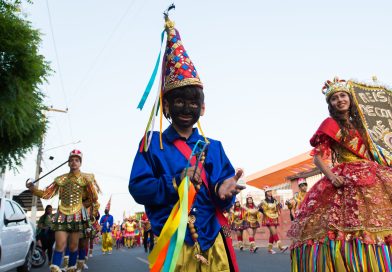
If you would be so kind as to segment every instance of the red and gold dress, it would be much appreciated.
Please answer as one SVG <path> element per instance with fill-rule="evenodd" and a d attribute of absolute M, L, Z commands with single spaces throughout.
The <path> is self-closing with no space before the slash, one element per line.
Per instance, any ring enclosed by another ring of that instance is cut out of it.
<path fill-rule="evenodd" d="M 268 226 L 266 227 L 273 226 L 279 226 L 279 219 L 280 211 L 282 207 L 280 203 L 276 199 L 272 198 L 268 199 L 264 199 L 260 204 L 260 207 L 263 212 L 262 225 L 263 226 Z"/>
<path fill-rule="evenodd" d="M 328 178 L 324 177 L 315 184 L 306 195 L 288 234 L 294 241 L 291 252 L 292 264 L 292 271 L 391 271 L 392 229 L 392 169 L 378 164 L 369 156 L 366 145 L 357 130 L 351 130 L 348 136 L 343 141 L 341 131 L 335 120 L 327 117 L 310 141 L 314 149 L 311 154 L 318 154 L 324 157 L 329 155 L 332 149 L 336 155 L 338 164 L 331 169 L 334 174 L 344 178 L 345 184 L 337 189 Z"/>
<path fill-rule="evenodd" d="M 261 217 L 260 214 L 258 207 L 252 203 L 246 206 L 245 211 L 246 228 L 249 228 L 256 229 L 260 227 L 259 221 Z"/>
<path fill-rule="evenodd" d="M 231 223 L 231 229 L 235 231 L 242 231 L 249 227 L 245 219 L 245 209 L 241 207 L 234 207 L 231 213 L 230 221 Z"/>

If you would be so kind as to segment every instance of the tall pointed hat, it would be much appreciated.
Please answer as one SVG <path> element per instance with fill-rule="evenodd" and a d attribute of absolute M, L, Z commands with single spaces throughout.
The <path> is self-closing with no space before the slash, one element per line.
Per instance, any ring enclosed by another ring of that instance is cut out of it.
<path fill-rule="evenodd" d="M 105 207 L 105 211 L 106 210 L 110 211 L 111 203 L 112 196 L 110 196 L 109 200 Z"/>
<path fill-rule="evenodd" d="M 174 26 L 174 22 L 169 19 L 169 11 L 175 8 L 174 3 L 164 12 L 165 28 L 161 35 L 161 49 L 163 43 L 165 34 L 167 35 L 166 44 L 162 59 L 162 64 L 161 61 L 161 51 L 160 51 L 152 74 L 138 106 L 138 108 L 142 110 L 145 103 L 154 84 L 155 78 L 157 77 L 160 64 L 161 63 L 161 70 L 160 81 L 157 95 L 150 116 L 140 148 L 140 152 L 148 150 L 154 128 L 155 118 L 159 112 L 160 120 L 160 148 L 163 149 L 162 138 L 162 110 L 163 106 L 162 100 L 165 93 L 174 89 L 186 86 L 197 86 L 203 89 L 203 86 L 195 67 L 183 45 L 179 32 Z M 201 133 L 204 136 L 204 134 L 198 121 L 198 126 Z M 207 142 L 209 141 L 204 137 Z"/>
<path fill-rule="evenodd" d="M 185 49 L 178 30 L 174 26 L 174 22 L 169 19 L 168 13 L 164 13 L 165 19 L 165 28 L 167 35 L 167 39 L 166 48 L 164 56 L 164 70 L 162 71 L 164 74 L 164 84 L 163 91 L 164 93 L 176 88 L 182 87 L 184 86 L 195 85 L 203 88 L 203 85 L 201 81 L 194 65 Z"/>

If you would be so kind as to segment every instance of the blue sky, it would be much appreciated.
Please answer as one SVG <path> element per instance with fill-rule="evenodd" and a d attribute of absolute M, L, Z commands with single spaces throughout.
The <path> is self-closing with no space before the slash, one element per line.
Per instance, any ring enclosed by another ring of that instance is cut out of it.
<path fill-rule="evenodd" d="M 309 150 L 309 139 L 323 119 L 329 114 L 321 89 L 324 81 L 335 76 L 368 80 L 375 74 L 381 82 L 391 84 L 392 58 L 392 39 L 390 34 L 392 1 L 295 1 L 175 1 L 176 9 L 170 13 L 182 37 L 183 42 L 203 81 L 206 100 L 206 114 L 201 120 L 204 131 L 209 137 L 221 140 L 228 155 L 235 167 L 242 167 L 248 175 Z M 45 141 L 45 150 L 80 140 L 79 144 L 57 148 L 44 152 L 44 173 L 64 161 L 72 148 L 79 148 L 84 154 L 83 171 L 95 173 L 104 193 L 101 198 L 103 205 L 113 193 L 113 214 L 120 218 L 124 210 L 128 213 L 139 210 L 128 193 L 128 179 L 134 155 L 144 130 L 153 101 L 152 96 L 141 113 L 136 108 L 153 68 L 158 53 L 160 33 L 163 27 L 162 13 L 172 1 L 133 0 L 129 1 L 68 0 L 64 1 L 37 1 L 22 6 L 22 11 L 43 34 L 40 50 L 55 71 L 42 88 L 47 97 L 47 104 L 61 109 L 68 108 L 69 114 L 48 113 L 50 125 Z M 26 178 L 34 176 L 35 150 L 27 156 L 19 174 L 6 173 L 6 187 L 22 188 Z M 54 176 L 68 170 L 63 168 L 41 182 L 41 186 L 48 185 Z M 52 161 L 48 160 L 49 155 L 56 158 Z M 49 13 L 52 21 L 52 31 L 50 26 Z"/>

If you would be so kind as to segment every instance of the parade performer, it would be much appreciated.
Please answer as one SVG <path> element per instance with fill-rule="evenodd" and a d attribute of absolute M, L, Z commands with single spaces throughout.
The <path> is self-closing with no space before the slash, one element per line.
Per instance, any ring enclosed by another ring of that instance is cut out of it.
<path fill-rule="evenodd" d="M 336 78 L 332 81 L 327 81 L 323 88 L 323 92 L 326 96 L 330 117 L 324 120 L 309 142 L 314 148 L 311 153 L 314 157 L 314 164 L 326 175 L 310 189 L 298 210 L 297 215 L 288 234 L 294 241 L 291 252 L 292 266 L 292 271 L 391 271 L 392 227 L 392 169 L 382 163 L 381 157 L 373 157 L 372 141 L 366 130 L 366 124 L 362 122 L 359 110 L 353 100 L 353 83 Z M 331 156 L 334 165 L 331 169 L 323 160 Z"/>
<path fill-rule="evenodd" d="M 101 217 L 100 222 L 102 238 L 102 253 L 104 254 L 109 253 L 107 254 L 112 254 L 112 249 L 113 243 L 111 233 L 111 229 L 113 225 L 114 220 L 112 215 L 109 214 L 111 203 L 111 196 L 106 206 L 104 211 L 105 215 Z"/>
<path fill-rule="evenodd" d="M 90 227 L 86 233 L 86 239 L 87 237 L 86 246 L 86 255 L 87 253 L 89 257 L 92 257 L 94 241 L 97 238 L 101 228 L 98 220 L 100 219 L 100 212 L 99 214 L 100 203 L 97 201 L 91 205 L 88 209 L 88 213 L 90 217 Z M 95 180 L 94 185 L 98 194 L 101 194 L 102 192 L 97 182 Z M 90 204 L 86 201 L 83 203 L 87 206 Z"/>
<path fill-rule="evenodd" d="M 116 249 L 118 250 L 121 246 L 121 241 L 122 237 L 121 226 L 119 225 L 117 225 L 115 229 L 114 227 L 114 234 L 113 236 L 116 240 Z"/>
<path fill-rule="evenodd" d="M 133 246 L 133 241 L 135 233 L 134 232 L 135 230 L 133 222 L 133 218 L 130 216 L 129 216 L 126 221 L 125 224 L 125 237 L 124 241 L 125 247 L 130 248 Z"/>
<path fill-rule="evenodd" d="M 90 236 L 88 245 L 89 247 L 88 253 L 90 258 L 93 257 L 93 253 L 94 243 L 97 238 L 98 238 L 101 228 L 99 223 L 100 215 L 99 211 L 98 210 L 95 216 L 93 221 L 92 219 L 91 225 L 92 229 L 91 230 L 91 236 Z"/>
<path fill-rule="evenodd" d="M 154 235 L 151 228 L 151 224 L 146 213 L 147 212 L 144 212 L 141 218 L 142 227 L 143 231 L 143 244 L 145 252 L 147 253 L 148 251 L 151 252 L 154 246 Z M 149 240 L 149 245 L 148 243 Z"/>
<path fill-rule="evenodd" d="M 141 230 L 139 221 L 138 221 L 135 216 L 134 222 L 133 220 L 134 228 L 134 237 L 133 242 L 134 246 L 136 246 L 140 247 L 141 245 Z"/>
<path fill-rule="evenodd" d="M 53 218 L 53 229 L 55 232 L 55 249 L 52 260 L 51 271 L 57 272 L 61 271 L 60 269 L 63 253 L 67 245 L 67 241 L 69 236 L 69 262 L 67 271 L 76 271 L 76 264 L 78 252 L 78 242 L 81 234 L 89 225 L 89 218 L 86 209 L 83 205 L 82 201 L 84 196 L 92 203 L 98 200 L 97 193 L 94 184 L 95 179 L 93 174 L 88 174 L 80 172 L 80 168 L 82 161 L 82 153 L 78 150 L 74 150 L 70 152 L 68 164 L 70 168 L 70 173 L 55 178 L 54 182 L 44 190 L 40 190 L 31 183 L 26 185 L 32 193 L 37 196 L 44 199 L 49 199 L 59 194 L 59 204 L 57 212 Z"/>
<path fill-rule="evenodd" d="M 99 210 L 100 204 L 98 203 L 98 199 L 92 204 L 89 199 L 84 195 L 82 199 L 83 200 L 83 204 L 87 211 L 89 218 L 89 224 L 87 228 L 82 232 L 79 241 L 78 250 L 77 271 L 79 272 L 89 268 L 86 263 L 88 259 L 89 247 L 91 244 L 90 240 L 96 238 L 96 224 L 97 226 L 96 218 L 99 217 Z M 100 188 L 95 180 L 93 180 L 94 186 L 97 193 L 100 194 L 101 192 Z M 92 252 L 92 247 L 91 250 Z"/>
<path fill-rule="evenodd" d="M 161 89 L 152 111 L 152 117 L 157 112 L 171 121 L 171 125 L 162 133 L 150 131 L 150 122 L 133 163 L 129 186 L 129 190 L 136 202 L 143 204 L 151 224 L 153 233 L 158 236 L 157 242 L 148 258 L 151 271 L 238 271 L 234 251 L 231 244 L 230 231 L 227 220 L 222 214 L 222 210 L 227 210 L 233 205 L 234 195 L 245 187 L 236 184 L 242 173 L 242 169 L 236 173 L 226 156 L 221 142 L 203 137 L 193 126 L 204 113 L 205 109 L 203 87 L 195 68 L 183 46 L 179 33 L 165 13 L 165 26 L 167 34 L 167 44 L 163 63 Z M 203 153 L 206 145 L 200 146 L 200 155 L 194 156 L 196 150 L 202 141 L 209 142 L 208 151 Z"/>
<path fill-rule="evenodd" d="M 242 250 L 244 246 L 243 241 L 243 231 L 249 227 L 246 220 L 245 219 L 245 214 L 246 212 L 244 208 L 242 208 L 239 199 L 236 199 L 235 203 L 231 211 L 230 216 L 231 229 L 236 232 L 238 243 L 239 249 Z"/>
<path fill-rule="evenodd" d="M 297 182 L 298 184 L 299 190 L 300 191 L 295 193 L 293 198 L 289 200 L 287 200 L 285 204 L 287 205 L 290 211 L 290 217 L 291 221 L 293 221 L 295 217 L 295 214 L 297 210 L 302 202 L 306 194 L 307 190 L 307 185 L 308 187 L 306 180 L 303 178 L 299 178 Z"/>
<path fill-rule="evenodd" d="M 276 242 L 279 249 L 283 252 L 289 248 L 287 246 L 283 246 L 281 242 L 277 233 L 277 228 L 279 225 L 279 217 L 281 210 L 282 206 L 280 202 L 275 199 L 272 195 L 272 189 L 268 186 L 264 187 L 265 195 L 265 199 L 260 202 L 259 208 L 263 215 L 262 222 L 262 226 L 266 226 L 269 230 L 270 234 L 268 246 L 268 253 L 273 254 L 277 253 L 273 249 L 273 244 Z"/>
<path fill-rule="evenodd" d="M 250 246 L 250 252 L 255 254 L 258 249 L 255 242 L 255 237 L 257 230 L 260 226 L 259 222 L 261 217 L 260 214 L 259 210 L 256 204 L 254 203 L 253 198 L 249 193 L 246 198 L 245 211 L 245 216 L 246 224 Z"/>

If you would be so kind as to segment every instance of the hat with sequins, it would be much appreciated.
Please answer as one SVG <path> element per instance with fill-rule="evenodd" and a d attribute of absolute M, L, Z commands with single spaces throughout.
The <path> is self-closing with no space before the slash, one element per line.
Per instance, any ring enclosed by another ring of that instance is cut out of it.
<path fill-rule="evenodd" d="M 333 77 L 335 78 L 331 81 L 329 80 L 325 81 L 324 85 L 322 88 L 322 92 L 326 97 L 327 102 L 331 96 L 335 93 L 340 92 L 345 92 L 350 94 L 351 93 L 350 89 L 350 85 L 344 80 L 337 77 Z"/>

